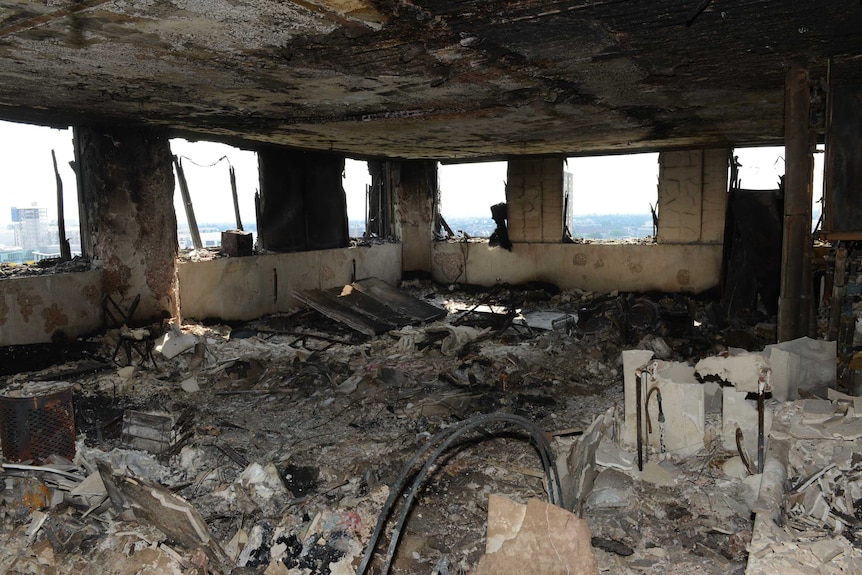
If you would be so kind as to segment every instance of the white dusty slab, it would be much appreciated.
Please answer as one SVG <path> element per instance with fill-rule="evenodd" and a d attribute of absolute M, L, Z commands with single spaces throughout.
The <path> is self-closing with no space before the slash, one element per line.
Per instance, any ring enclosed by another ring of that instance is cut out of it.
<path fill-rule="evenodd" d="M 733 385 L 739 391 L 758 393 L 758 381 L 762 370 L 771 368 L 766 356 L 759 354 L 753 354 L 745 352 L 736 352 L 727 356 L 713 356 L 702 359 L 695 365 L 695 370 L 701 377 L 715 376 Z"/>
<path fill-rule="evenodd" d="M 661 394 L 664 423 L 659 422 L 658 393 L 652 393 L 647 404 L 649 417 L 653 431 L 649 436 L 649 444 L 654 452 L 669 454 L 674 457 L 689 457 L 704 447 L 705 413 L 704 386 L 696 381 L 693 367 L 683 363 L 668 363 L 662 362 L 656 372 L 656 380 L 650 387 L 657 386 Z"/>
<path fill-rule="evenodd" d="M 767 346 L 764 350 L 764 354 L 769 358 L 771 364 L 780 369 L 781 358 L 780 353 L 773 362 L 774 349 L 798 356 L 798 362 L 788 362 L 787 366 L 788 388 L 788 395 L 787 400 L 795 400 L 798 396 L 796 391 L 800 389 L 805 390 L 812 389 L 819 386 L 834 388 L 836 384 L 837 343 L 804 337 L 798 339 Z M 778 377 L 774 371 L 773 377 Z"/>

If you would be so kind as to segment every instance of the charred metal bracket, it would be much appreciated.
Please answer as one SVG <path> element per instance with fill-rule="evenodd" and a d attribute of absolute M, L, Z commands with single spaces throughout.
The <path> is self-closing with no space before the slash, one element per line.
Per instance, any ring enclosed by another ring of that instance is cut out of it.
<path fill-rule="evenodd" d="M 643 417 L 645 413 L 649 417 L 643 397 L 646 384 L 651 377 L 654 382 L 657 368 L 657 361 L 651 360 L 635 370 L 636 380 L 636 388 L 635 392 L 636 398 L 636 435 L 638 466 L 639 471 L 643 471 L 644 463 L 645 459 L 648 460 L 648 431 L 646 435 L 646 447 L 644 439 Z"/>
<path fill-rule="evenodd" d="M 771 380 L 772 370 L 767 367 L 761 367 L 758 374 L 758 440 L 757 444 L 758 460 L 758 473 L 763 473 L 764 468 L 765 450 L 765 431 L 764 427 L 765 399 L 765 395 L 767 391 L 771 391 Z"/>

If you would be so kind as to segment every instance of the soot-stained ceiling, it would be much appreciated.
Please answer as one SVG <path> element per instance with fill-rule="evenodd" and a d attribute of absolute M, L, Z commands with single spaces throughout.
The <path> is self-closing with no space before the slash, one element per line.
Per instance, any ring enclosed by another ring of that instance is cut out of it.
<path fill-rule="evenodd" d="M 862 8 L 858 0 L 703 0 L 443 1 L 421 0 L 0 0 L 0 118 L 64 125 L 90 122 L 155 125 L 207 139 L 272 143 L 370 157 L 459 159 L 518 155 L 640 151 L 672 147 L 737 144 L 776 144 L 782 142 L 784 85 L 787 68 L 794 59 L 808 61 L 812 82 L 824 86 L 829 56 L 835 82 L 862 83 Z"/>

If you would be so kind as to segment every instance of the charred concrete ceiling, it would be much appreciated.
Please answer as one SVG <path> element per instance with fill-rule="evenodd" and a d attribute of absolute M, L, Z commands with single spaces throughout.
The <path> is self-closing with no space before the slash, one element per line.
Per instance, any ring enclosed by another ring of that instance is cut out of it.
<path fill-rule="evenodd" d="M 795 58 L 809 62 L 812 82 L 822 83 L 830 56 L 835 82 L 862 84 L 862 7 L 858 0 L 570 0 L 566 1 L 528 0 L 0 0 L 0 118 L 64 125 L 94 122 L 155 125 L 206 139 L 272 143 L 370 157 L 458 159 L 513 155 L 638 151 L 671 147 L 734 144 L 776 144 L 782 142 L 784 85 L 787 67 Z"/>

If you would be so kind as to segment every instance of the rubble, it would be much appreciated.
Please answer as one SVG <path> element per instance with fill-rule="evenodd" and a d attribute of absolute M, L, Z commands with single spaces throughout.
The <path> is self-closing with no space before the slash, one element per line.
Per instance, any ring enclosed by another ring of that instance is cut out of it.
<path fill-rule="evenodd" d="M 725 381 L 698 381 L 695 364 L 728 351 L 722 332 L 708 321 L 705 306 L 616 294 L 611 296 L 505 287 L 478 293 L 416 281 L 401 286 L 413 298 L 450 312 L 445 316 L 367 336 L 315 312 L 296 312 L 233 325 L 186 323 L 162 329 L 184 349 L 168 358 L 162 346 L 154 363 L 135 354 L 121 377 L 111 359 L 120 329 L 92 339 L 96 367 L 75 362 L 3 376 L 2 395 L 13 396 L 64 373 L 74 395 L 77 441 L 69 457 L 3 464 L 0 572 L 96 572 L 356 574 L 382 511 L 397 490 L 400 471 L 423 446 L 487 414 L 521 418 L 538 428 L 556 458 L 565 510 L 542 502 L 553 500 L 553 483 L 525 432 L 482 424 L 444 450 L 417 488 L 392 555 L 393 573 L 525 572 L 690 573 L 859 572 L 862 459 L 856 444 L 862 435 L 860 400 L 819 383 L 800 400 L 769 397 L 765 402 L 766 459 L 763 474 L 757 471 L 757 401 Z M 638 467 L 635 392 L 637 373 L 649 365 L 642 400 L 643 470 Z M 525 517 L 519 534 L 490 518 L 499 505 Z M 386 555 L 379 547 L 369 560 L 369 573 L 378 573 Z M 774 369 L 777 349 L 760 352 Z M 557 566 L 536 567 L 539 556 Z M 560 526 L 547 536 L 547 519 Z M 682 325 L 697 316 L 701 327 Z"/>

